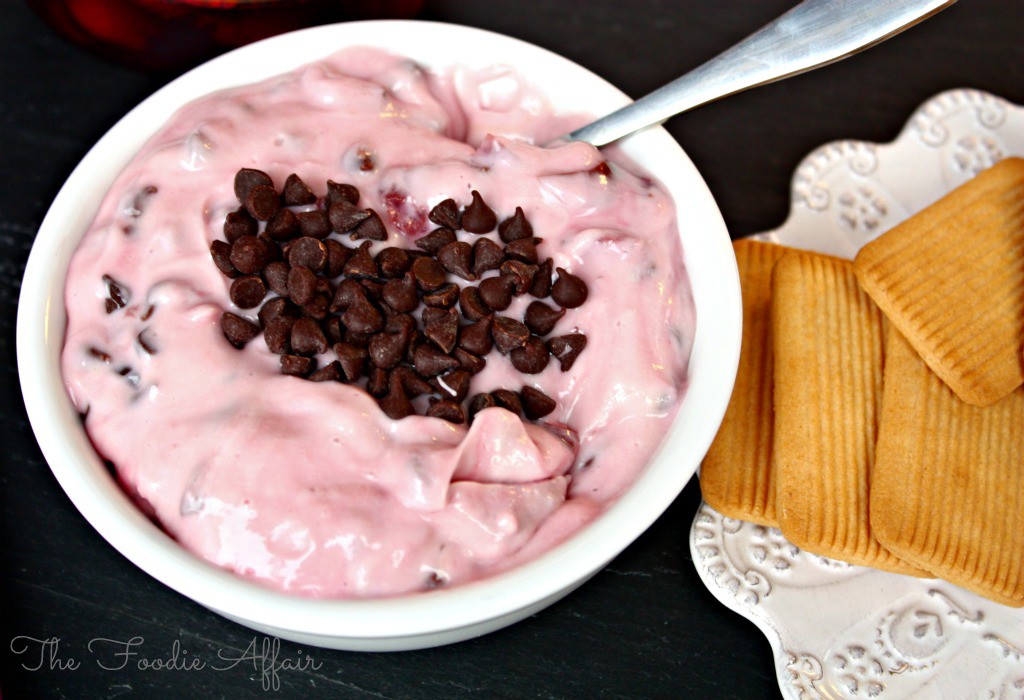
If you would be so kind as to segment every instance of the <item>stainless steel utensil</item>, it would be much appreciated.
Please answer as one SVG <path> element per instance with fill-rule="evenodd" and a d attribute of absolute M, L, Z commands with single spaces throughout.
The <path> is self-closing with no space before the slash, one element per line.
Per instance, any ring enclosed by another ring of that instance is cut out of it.
<path fill-rule="evenodd" d="M 731 48 L 701 66 L 629 105 L 567 135 L 567 139 L 584 141 L 601 146 L 647 126 L 658 124 L 675 115 L 714 100 L 754 87 L 772 82 L 840 60 L 891 37 L 953 4 L 957 0 L 806 0 Z"/>

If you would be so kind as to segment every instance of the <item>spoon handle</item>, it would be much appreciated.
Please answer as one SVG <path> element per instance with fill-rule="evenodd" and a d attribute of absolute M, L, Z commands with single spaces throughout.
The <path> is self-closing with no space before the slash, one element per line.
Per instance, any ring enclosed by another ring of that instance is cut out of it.
<path fill-rule="evenodd" d="M 566 138 L 601 146 L 644 127 L 660 123 L 672 116 L 717 99 L 835 62 L 891 37 L 954 3 L 957 0 L 806 0 L 713 59 L 631 104 L 569 134 Z"/>

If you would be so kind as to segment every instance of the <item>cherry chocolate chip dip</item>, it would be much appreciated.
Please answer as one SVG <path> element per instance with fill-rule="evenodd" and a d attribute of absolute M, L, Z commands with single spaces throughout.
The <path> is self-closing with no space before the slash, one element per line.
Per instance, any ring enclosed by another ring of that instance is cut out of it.
<path fill-rule="evenodd" d="M 486 577 L 540 555 L 591 521 L 630 486 L 664 437 L 684 393 L 695 319 L 671 200 L 657 184 L 615 157 L 581 143 L 537 147 L 581 120 L 555 115 L 523 78 L 506 68 L 425 72 L 406 59 L 358 48 L 258 84 L 213 94 L 185 106 L 151 139 L 117 178 L 71 261 L 66 288 L 68 320 L 62 363 L 66 387 L 99 454 L 113 464 L 122 487 L 184 547 L 217 565 L 275 588 L 315 597 L 368 597 L 414 592 Z"/>

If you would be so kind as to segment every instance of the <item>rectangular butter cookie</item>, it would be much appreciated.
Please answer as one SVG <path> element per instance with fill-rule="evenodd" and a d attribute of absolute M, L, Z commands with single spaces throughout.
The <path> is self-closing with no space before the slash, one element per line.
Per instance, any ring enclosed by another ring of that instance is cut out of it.
<path fill-rule="evenodd" d="M 1024 383 L 1024 363 L 1020 354 L 1024 335 L 1024 159 L 1008 157 L 865 246 L 856 256 L 855 269 L 862 286 L 932 369 L 964 401 L 981 406 L 993 404 Z"/>
<path fill-rule="evenodd" d="M 808 551 L 850 563 L 911 575 L 926 575 L 918 567 L 908 564 L 887 551 L 874 536 L 869 519 L 869 491 L 882 392 L 884 343 L 884 316 L 858 284 L 850 261 L 810 252 L 791 251 L 777 262 L 772 279 L 772 333 L 774 357 L 774 426 L 773 465 L 776 481 L 776 505 L 781 532 L 789 541 Z"/>
<path fill-rule="evenodd" d="M 700 484 L 704 500 L 723 515 L 767 526 L 777 526 L 773 475 L 771 471 L 772 413 L 772 382 L 773 366 L 770 339 L 770 284 L 772 267 L 787 249 L 775 244 L 744 239 L 734 243 L 740 278 L 743 307 L 743 332 L 737 378 L 732 396 L 719 431 L 701 466 Z"/>
<path fill-rule="evenodd" d="M 905 560 L 912 562 L 955 584 L 1007 605 L 1024 607 L 1024 387 L 990 407 L 976 407 L 960 400 L 927 366 L 901 335 L 891 331 L 887 346 L 884 397 L 871 494 L 871 524 L 879 540 Z"/>

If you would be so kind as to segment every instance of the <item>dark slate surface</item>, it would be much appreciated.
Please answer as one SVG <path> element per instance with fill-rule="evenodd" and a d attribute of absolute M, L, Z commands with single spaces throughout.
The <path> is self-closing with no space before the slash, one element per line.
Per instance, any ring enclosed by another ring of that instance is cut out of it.
<path fill-rule="evenodd" d="M 700 583 L 690 558 L 686 536 L 700 496 L 694 481 L 655 526 L 590 582 L 561 602 L 523 622 L 483 638 L 439 649 L 395 654 L 359 654 L 304 648 L 282 641 L 278 659 L 308 659 L 305 670 L 281 671 L 276 689 L 250 664 L 220 671 L 209 668 L 219 655 L 239 655 L 264 637 L 210 613 L 143 574 L 98 536 L 62 493 L 41 456 L 25 416 L 16 371 L 14 331 L 20 279 L 34 233 L 61 184 L 92 143 L 126 111 L 174 76 L 142 72 L 94 57 L 59 39 L 19 1 L 0 2 L 0 251 L 0 431 L 2 502 L 2 692 L 5 697 L 294 697 L 635 697 L 778 698 L 770 647 L 755 626 L 719 605 Z M 780 225 L 787 215 L 789 178 L 802 157 L 824 142 L 844 138 L 893 140 L 914 108 L 933 94 L 952 87 L 977 87 L 1024 104 L 1024 4 L 1016 0 L 974 0 L 960 4 L 896 39 L 848 61 L 725 100 L 673 120 L 668 127 L 704 173 L 734 238 Z M 662 0 L 542 2 L 538 0 L 428 1 L 421 17 L 497 30 L 557 51 L 604 76 L 633 96 L 640 96 L 717 53 L 788 8 L 789 0 Z M 138 670 L 136 659 L 167 660 L 177 649 L 182 666 L 194 658 L 208 663 L 203 670 Z M 114 654 L 133 638 L 140 638 L 131 664 Z"/>

